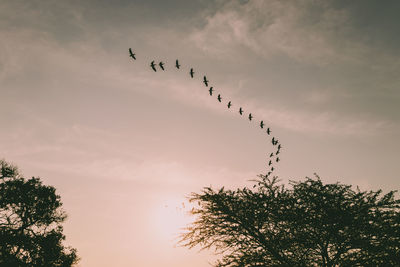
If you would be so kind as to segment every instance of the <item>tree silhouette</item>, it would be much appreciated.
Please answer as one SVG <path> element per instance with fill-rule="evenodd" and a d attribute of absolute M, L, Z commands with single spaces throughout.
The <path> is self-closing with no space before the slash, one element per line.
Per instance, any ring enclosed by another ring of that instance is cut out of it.
<path fill-rule="evenodd" d="M 213 248 L 221 255 L 221 259 L 214 266 L 400 266 L 400 200 L 395 198 L 395 190 L 381 196 L 381 191 L 368 191 L 353 190 L 351 186 L 337 183 L 324 185 L 318 176 L 314 179 L 308 178 L 302 182 L 290 182 L 289 189 L 278 182 L 277 178 L 270 179 L 261 175 L 253 191 L 247 188 L 232 190 L 206 188 L 199 194 L 193 192 L 189 200 L 198 204 L 191 211 L 197 217 L 182 235 L 180 242 L 183 246 L 191 248 L 199 245 L 202 249 Z"/>
<path fill-rule="evenodd" d="M 43 185 L 39 178 L 26 179 L 20 176 L 16 167 L 12 166 L 1 159 L 0 162 L 0 266 L 41 266 L 52 267 L 50 266 L 64 267 L 71 266 L 78 261 L 76 250 L 69 247 L 64 247 L 62 242 L 65 238 L 61 223 L 65 221 L 66 215 L 61 208 L 62 204 L 60 200 L 60 196 L 55 194 L 55 187 Z"/>

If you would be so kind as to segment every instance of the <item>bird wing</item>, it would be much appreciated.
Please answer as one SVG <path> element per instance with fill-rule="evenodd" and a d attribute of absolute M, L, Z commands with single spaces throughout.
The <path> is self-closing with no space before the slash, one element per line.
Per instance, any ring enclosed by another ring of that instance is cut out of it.
<path fill-rule="evenodd" d="M 155 65 L 153 60 L 150 65 L 153 70 L 156 71 Z"/>

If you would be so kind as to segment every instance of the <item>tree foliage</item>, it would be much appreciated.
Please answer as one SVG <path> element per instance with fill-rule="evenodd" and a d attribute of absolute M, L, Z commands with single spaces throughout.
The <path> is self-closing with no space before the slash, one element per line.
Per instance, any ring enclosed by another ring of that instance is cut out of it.
<path fill-rule="evenodd" d="M 64 247 L 62 241 L 66 238 L 63 234 L 63 228 L 61 224 L 66 218 L 66 214 L 61 208 L 62 204 L 59 196 L 55 192 L 55 188 L 50 186 L 43 185 L 39 178 L 26 179 L 20 176 L 16 167 L 10 165 L 4 161 L 0 161 L 0 266 L 66 266 L 71 266 L 78 261 L 76 250 L 69 247 Z"/>
<path fill-rule="evenodd" d="M 189 200 L 198 204 L 191 212 L 197 217 L 182 235 L 181 244 L 190 248 L 199 246 L 203 249 L 213 248 L 222 256 L 215 266 L 400 266 L 400 200 L 395 198 L 395 190 L 383 195 L 381 191 L 367 191 L 353 190 L 351 186 L 337 183 L 333 184 L 324 184 L 317 175 L 315 179 L 308 178 L 301 182 L 291 182 L 289 187 L 280 184 L 276 177 L 272 179 L 261 176 L 253 190 L 247 188 L 232 190 L 206 188 L 199 194 L 194 192 Z"/>

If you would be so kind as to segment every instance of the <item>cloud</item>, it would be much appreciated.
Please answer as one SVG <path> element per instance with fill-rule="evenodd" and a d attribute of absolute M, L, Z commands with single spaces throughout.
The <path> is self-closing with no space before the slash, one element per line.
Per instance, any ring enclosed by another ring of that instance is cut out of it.
<path fill-rule="evenodd" d="M 245 179 L 256 178 L 253 172 L 234 171 L 225 166 L 207 166 L 200 168 L 193 166 L 188 166 L 184 159 L 172 159 L 157 155 L 157 151 L 148 151 L 151 143 L 141 140 L 131 140 L 131 144 L 124 144 L 127 137 L 121 134 L 80 125 L 75 125 L 71 127 L 60 129 L 55 127 L 51 132 L 52 140 L 38 142 L 38 131 L 16 135 L 18 142 L 0 146 L 3 154 L 9 159 L 19 158 L 28 166 L 48 172 L 58 172 L 71 177 L 94 179 L 105 179 L 134 181 L 149 185 L 182 186 L 196 188 L 211 184 L 216 185 L 240 183 Z M 144 143 L 141 147 L 140 143 Z"/>
<path fill-rule="evenodd" d="M 327 134 L 337 136 L 352 136 L 357 137 L 376 136 L 383 133 L 398 131 L 398 127 L 392 122 L 387 120 L 365 116 L 361 114 L 357 115 L 340 115 L 339 113 L 326 111 L 314 112 L 303 109 L 289 108 L 284 108 L 271 105 L 267 108 L 262 107 L 253 101 L 244 102 L 245 110 L 252 110 L 259 120 L 263 119 L 268 125 L 272 125 L 273 129 L 285 129 L 290 131 L 313 135 L 325 135 Z"/>
<path fill-rule="evenodd" d="M 263 57 L 267 58 L 277 55 L 284 55 L 297 61 L 311 64 L 324 65 L 332 62 L 343 61 L 357 61 L 368 52 L 368 47 L 364 44 L 349 37 L 354 33 L 350 23 L 351 14 L 345 9 L 333 8 L 330 1 L 316 1 L 312 0 L 298 1 L 281 1 L 273 0 L 269 1 L 253 0 L 243 4 L 235 1 L 228 2 L 216 13 L 205 18 L 206 22 L 205 26 L 196 30 L 190 38 L 198 47 L 211 53 L 232 55 L 237 48 L 244 47 Z"/>
<path fill-rule="evenodd" d="M 256 55 L 260 69 L 267 67 L 287 72 L 286 77 L 292 73 L 296 75 L 290 83 L 280 78 L 274 79 L 273 75 L 283 75 L 276 71 L 272 74 L 265 72 L 271 82 L 283 84 L 288 90 L 281 90 L 279 95 L 275 94 L 275 100 L 268 101 L 267 108 L 259 108 L 262 104 L 243 97 L 237 99 L 244 105 L 265 118 L 273 118 L 273 123 L 277 126 L 294 131 L 357 136 L 372 135 L 399 130 L 392 117 L 397 115 L 388 114 L 391 104 L 384 106 L 376 104 L 376 100 L 389 102 L 395 96 L 399 81 L 395 74 L 400 70 L 398 60 L 378 42 L 370 42 L 375 36 L 366 36 L 365 26 L 356 23 L 355 10 L 331 1 L 306 0 L 300 1 L 270 1 L 254 0 L 252 1 L 225 1 L 217 11 L 204 17 L 205 24 L 193 31 L 189 38 L 193 44 L 207 53 L 225 61 L 235 58 L 235 63 L 247 60 L 251 52 Z M 248 87 L 257 87 L 255 83 L 248 81 Z M 301 71 L 293 69 L 285 64 L 297 66 Z M 296 85 L 296 79 L 301 82 Z"/>
<path fill-rule="evenodd" d="M 133 64 L 125 60 L 126 54 L 116 53 L 116 48 L 109 50 L 103 40 L 112 33 L 95 30 L 102 36 L 95 38 L 83 38 L 88 35 L 93 36 L 90 31 L 93 27 L 82 15 L 82 9 L 74 9 L 65 15 L 73 17 L 76 21 L 63 26 L 72 34 L 79 33 L 82 39 L 66 38 L 73 41 L 65 43 L 58 40 L 60 36 L 42 25 L 51 22 L 54 17 L 49 13 L 45 13 L 47 19 L 43 18 L 40 25 L 23 25 L 16 31 L 3 29 L 1 44 L 4 52 L 0 56 L 0 78 L 4 83 L 11 79 L 9 90 L 24 90 L 28 93 L 36 86 L 37 94 L 47 94 L 51 90 L 68 90 L 73 91 L 90 90 L 95 92 L 100 88 L 107 90 L 131 90 L 156 97 L 162 97 L 176 100 L 187 105 L 210 109 L 221 113 L 227 109 L 210 97 L 201 84 L 188 83 L 186 79 L 177 78 L 176 73 L 152 73 L 143 58 Z M 354 32 L 350 23 L 351 15 L 347 10 L 332 7 L 330 1 L 261 1 L 256 0 L 245 2 L 227 1 L 214 13 L 205 17 L 206 23 L 191 34 L 188 39 L 197 46 L 215 56 L 249 55 L 240 51 L 245 48 L 266 59 L 279 55 L 284 55 L 294 60 L 308 64 L 323 65 L 333 61 L 348 61 L 369 60 L 362 57 L 371 48 L 353 38 L 343 38 Z M 269 103 L 267 108 L 260 108 L 260 103 L 253 102 L 242 95 L 235 84 L 227 82 L 216 87 L 223 95 L 224 101 L 229 99 L 252 110 L 260 118 L 273 118 L 272 122 L 277 126 L 295 131 L 343 134 L 375 134 L 383 129 L 393 127 L 390 123 L 383 119 L 351 114 L 344 119 L 340 112 L 324 109 L 316 114 L 306 107 L 280 107 L 279 103 Z M 352 92 L 342 92 L 335 90 L 303 92 L 305 104 L 320 106 L 333 101 L 340 94 L 353 95 Z M 151 31 L 146 33 L 145 42 L 151 43 L 157 35 L 158 40 L 171 41 L 180 36 L 179 29 L 163 31 L 160 27 L 156 27 Z M 373 68 L 381 73 L 386 72 L 382 64 L 372 64 Z M 38 15 L 37 9 L 28 13 L 27 22 Z M 390 73 L 395 73 L 399 63 L 392 65 Z M 390 62 L 390 58 L 382 54 L 383 62 Z M 114 45 L 119 48 L 125 40 L 121 40 Z M 51 85 L 40 88 L 42 82 Z M 166 46 L 161 42 L 156 42 L 158 46 Z M 388 77 L 382 74 L 381 81 Z M 119 37 L 128 32 L 120 32 Z M 36 68 L 40 63 L 40 71 Z M 19 78 L 23 72 L 24 77 Z M 379 81 L 374 82 L 380 86 Z M 29 9 L 24 6 L 23 10 Z"/>

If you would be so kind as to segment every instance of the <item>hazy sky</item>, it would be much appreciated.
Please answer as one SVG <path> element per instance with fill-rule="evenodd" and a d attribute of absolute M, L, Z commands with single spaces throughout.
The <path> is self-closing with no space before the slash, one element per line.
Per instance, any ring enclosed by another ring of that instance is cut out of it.
<path fill-rule="evenodd" d="M 2 1 L 0 7 L 0 157 L 17 165 L 25 176 L 39 176 L 48 184 L 55 186 L 62 199 L 69 218 L 65 225 L 67 243 L 78 249 L 83 267 L 130 266 L 206 266 L 214 260 L 212 251 L 199 252 L 174 246 L 176 230 L 190 220 L 181 204 L 191 192 L 198 192 L 205 186 L 233 188 L 252 185 L 248 180 L 265 171 L 266 158 L 272 149 L 269 139 L 258 127 L 257 121 L 264 119 L 284 146 L 276 173 L 285 183 L 318 173 L 325 182 L 340 182 L 357 185 L 364 189 L 399 190 L 400 156 L 400 40 L 400 1 L 326 1 L 308 0 L 294 1 L 262 0 L 236 1 L 179 0 L 171 1 Z M 223 99 L 223 105 L 209 95 L 200 79 L 205 74 Z M 153 60 L 166 62 L 166 71 L 154 73 L 148 64 Z M 239 105 L 256 117 L 254 122 L 241 118 L 237 111 Z M 128 53 L 129 46 L 136 52 L 137 60 L 132 62 Z M 174 62 L 179 57 L 182 70 L 173 69 Z M 189 77 L 189 67 L 195 68 L 195 80 Z M 226 109 L 226 100 L 232 100 L 233 110 Z"/>

